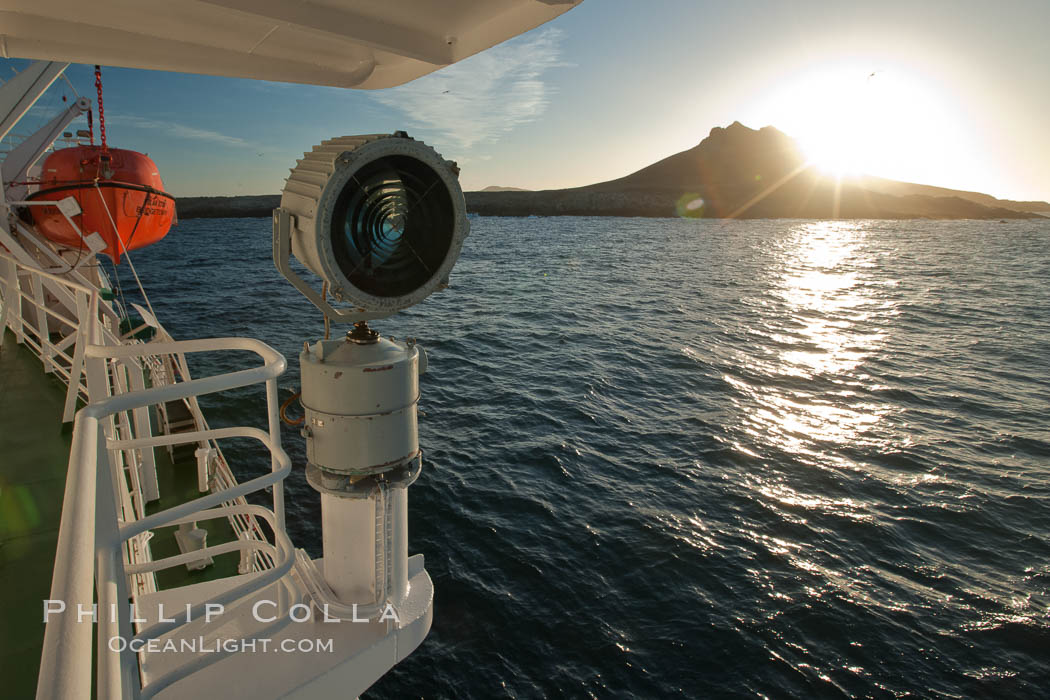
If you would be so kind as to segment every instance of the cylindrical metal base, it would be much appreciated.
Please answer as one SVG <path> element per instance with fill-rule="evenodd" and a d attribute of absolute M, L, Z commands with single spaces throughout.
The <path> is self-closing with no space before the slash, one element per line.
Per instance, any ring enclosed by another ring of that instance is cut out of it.
<path fill-rule="evenodd" d="M 357 342 L 350 336 L 346 341 L 323 341 L 305 349 L 300 356 L 303 400 L 306 411 L 307 481 L 321 493 L 324 561 L 324 580 L 342 604 L 400 604 L 408 595 L 407 488 L 419 474 L 421 463 L 415 418 L 421 351 L 415 344 L 368 338 L 368 342 Z"/>
<path fill-rule="evenodd" d="M 409 462 L 418 455 L 417 402 L 421 352 L 417 346 L 382 338 L 372 343 L 360 344 L 344 340 L 319 342 L 300 353 L 302 400 L 305 411 L 304 433 L 307 437 L 307 458 L 310 463 L 331 472 L 350 474 L 381 473 Z"/>

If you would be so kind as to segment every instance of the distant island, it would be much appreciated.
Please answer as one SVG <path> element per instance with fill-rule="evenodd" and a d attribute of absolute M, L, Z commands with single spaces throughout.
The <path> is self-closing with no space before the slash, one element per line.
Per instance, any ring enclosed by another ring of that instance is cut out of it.
<path fill-rule="evenodd" d="M 849 177 L 837 182 L 806 163 L 793 139 L 770 126 L 756 130 L 735 122 L 727 128 L 716 127 L 697 146 L 668 157 L 622 178 L 576 188 L 536 191 L 494 186 L 465 194 L 468 211 L 484 216 L 558 216 L 563 215 L 720 218 L 963 219 L 1020 219 L 1050 216 L 1050 202 L 1001 200 L 985 194 L 896 181 L 868 176 Z M 279 195 L 177 198 L 177 211 L 180 219 L 215 217 L 269 217 L 279 202 Z"/>

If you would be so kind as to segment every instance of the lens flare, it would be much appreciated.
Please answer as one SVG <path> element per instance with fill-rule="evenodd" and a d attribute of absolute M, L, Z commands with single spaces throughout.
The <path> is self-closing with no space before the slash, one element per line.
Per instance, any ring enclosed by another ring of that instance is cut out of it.
<path fill-rule="evenodd" d="M 676 202 L 676 213 L 679 218 L 700 218 L 704 216 L 704 211 L 705 201 L 696 193 L 684 193 Z"/>

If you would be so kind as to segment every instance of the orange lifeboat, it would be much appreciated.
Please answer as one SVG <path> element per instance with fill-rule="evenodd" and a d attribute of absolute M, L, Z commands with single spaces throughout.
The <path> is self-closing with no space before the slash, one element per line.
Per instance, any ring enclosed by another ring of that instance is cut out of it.
<path fill-rule="evenodd" d="M 165 192 L 156 165 L 148 156 L 134 151 L 98 146 L 78 146 L 58 150 L 49 155 L 43 163 L 39 190 L 28 197 L 34 201 L 46 200 L 57 201 L 73 196 L 78 203 L 82 213 L 71 218 L 86 238 L 96 231 L 107 245 L 102 251 L 118 265 L 122 253 L 144 247 L 161 240 L 169 231 L 175 215 L 175 202 L 173 197 Z M 37 229 L 48 239 L 58 244 L 85 250 L 84 242 L 56 206 L 35 206 L 30 208 Z"/>

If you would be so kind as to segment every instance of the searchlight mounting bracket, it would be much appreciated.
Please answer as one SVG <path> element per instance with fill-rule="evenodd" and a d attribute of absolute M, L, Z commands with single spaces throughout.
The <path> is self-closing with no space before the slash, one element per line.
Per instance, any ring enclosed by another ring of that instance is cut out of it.
<path fill-rule="evenodd" d="M 355 323 L 387 317 L 393 312 L 371 312 L 358 308 L 336 308 L 296 272 L 290 265 L 291 251 L 291 236 L 295 215 L 280 207 L 273 210 L 273 257 L 276 267 L 283 277 L 325 315 L 334 320 Z"/>

